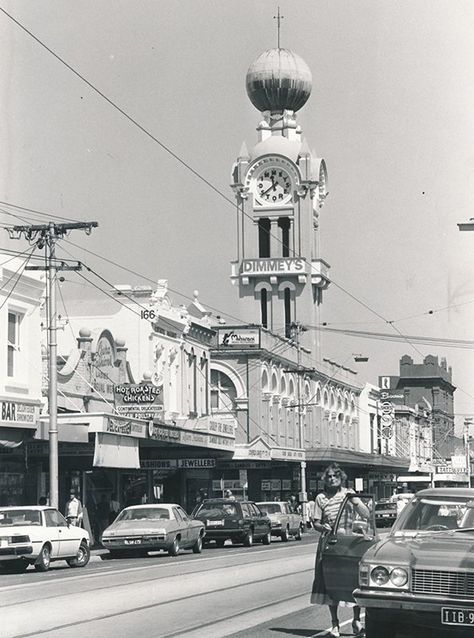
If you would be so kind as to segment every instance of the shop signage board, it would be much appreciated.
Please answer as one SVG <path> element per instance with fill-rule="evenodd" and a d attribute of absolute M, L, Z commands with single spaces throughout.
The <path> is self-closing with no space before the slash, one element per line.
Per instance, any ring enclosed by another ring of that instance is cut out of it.
<path fill-rule="evenodd" d="M 395 412 L 394 404 L 388 399 L 389 395 L 385 392 L 381 392 L 381 400 L 379 403 L 378 408 L 380 416 L 380 434 L 383 439 L 392 439 L 394 432 L 393 428 Z"/>
<path fill-rule="evenodd" d="M 126 383 L 113 386 L 116 413 L 130 418 L 146 420 L 162 419 L 163 415 L 163 397 L 162 388 L 150 383 L 143 383 L 137 384 Z"/>
<path fill-rule="evenodd" d="M 115 364 L 117 357 L 115 343 L 111 334 L 108 330 L 104 330 L 100 335 L 96 346 L 91 369 L 91 378 L 92 386 L 99 396 L 111 401 L 113 400 L 113 385 L 119 381 L 119 370 Z"/>
<path fill-rule="evenodd" d="M 231 350 L 252 348 L 256 349 L 260 348 L 260 328 L 256 327 L 228 327 L 224 328 L 218 328 L 217 340 L 218 348 L 221 349 L 231 349 Z"/>
<path fill-rule="evenodd" d="M 215 458 L 186 458 L 184 459 L 179 459 L 141 460 L 141 469 L 203 469 L 214 468 L 216 464 Z"/>
<path fill-rule="evenodd" d="M 213 492 L 221 492 L 229 488 L 231 491 L 239 491 L 241 488 L 240 484 L 238 480 L 224 480 L 212 480 L 212 488 Z"/>
<path fill-rule="evenodd" d="M 168 443 L 212 448 L 223 449 L 233 449 L 235 442 L 234 438 L 227 437 L 216 434 L 212 434 L 173 427 L 169 427 L 162 425 L 158 425 L 150 421 L 148 425 L 148 435 L 150 439 L 161 442 Z"/>
<path fill-rule="evenodd" d="M 5 400 L 0 400 L 0 426 L 24 428 L 35 428 L 39 417 L 39 405 L 19 401 Z"/>
<path fill-rule="evenodd" d="M 111 415 L 101 415 L 100 418 L 96 417 L 91 419 L 89 426 L 89 432 L 99 433 L 129 437 L 140 438 L 146 438 L 147 428 L 148 426 L 146 422 L 120 417 L 115 417 Z"/>
<path fill-rule="evenodd" d="M 280 258 L 272 258 L 246 259 L 242 261 L 241 275 L 246 276 L 259 276 L 263 274 L 274 274 L 301 275 L 307 273 L 306 262 L 305 258 L 297 258 L 284 257 Z"/>
<path fill-rule="evenodd" d="M 248 445 L 236 447 L 234 454 L 234 459 L 260 459 L 271 460 L 271 449 L 260 437 Z"/>
<path fill-rule="evenodd" d="M 305 460 L 305 454 L 304 450 L 297 449 L 272 448 L 272 459 L 277 460 L 296 460 L 298 461 Z"/>

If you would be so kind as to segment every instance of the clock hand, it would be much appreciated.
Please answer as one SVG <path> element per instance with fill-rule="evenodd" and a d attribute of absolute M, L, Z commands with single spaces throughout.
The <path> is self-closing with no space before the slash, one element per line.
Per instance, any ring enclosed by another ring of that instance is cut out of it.
<path fill-rule="evenodd" d="M 276 190 L 276 188 L 273 176 L 271 177 L 272 181 L 272 185 L 267 189 L 265 191 L 261 193 L 261 196 L 263 196 L 271 190 Z"/>

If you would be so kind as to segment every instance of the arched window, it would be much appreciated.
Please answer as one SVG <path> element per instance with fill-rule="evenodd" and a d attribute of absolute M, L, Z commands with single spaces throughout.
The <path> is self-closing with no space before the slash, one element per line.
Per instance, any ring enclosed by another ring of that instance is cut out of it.
<path fill-rule="evenodd" d="M 231 379 L 223 372 L 216 370 L 211 370 L 211 410 L 229 413 L 235 411 L 235 401 L 237 394 L 236 389 Z"/>
<path fill-rule="evenodd" d="M 262 373 L 261 377 L 262 391 L 264 392 L 268 392 L 269 388 L 269 381 L 268 374 L 266 370 L 263 370 Z"/>

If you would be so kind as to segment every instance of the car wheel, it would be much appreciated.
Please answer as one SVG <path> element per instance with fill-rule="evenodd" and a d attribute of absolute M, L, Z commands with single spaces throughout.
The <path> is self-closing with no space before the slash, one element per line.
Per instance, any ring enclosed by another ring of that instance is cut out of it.
<path fill-rule="evenodd" d="M 395 638 L 396 635 L 399 628 L 394 627 L 394 623 L 390 623 L 377 620 L 370 611 L 366 609 L 365 624 L 365 634 L 366 638 L 379 638 L 381 635 L 385 638 Z"/>
<path fill-rule="evenodd" d="M 302 539 L 302 530 L 301 526 L 299 526 L 297 531 L 295 535 L 295 540 L 301 541 Z"/>
<path fill-rule="evenodd" d="M 288 527 L 283 530 L 281 534 L 281 538 L 282 542 L 288 542 L 289 538 L 289 531 Z"/>
<path fill-rule="evenodd" d="M 251 529 L 249 529 L 244 539 L 243 544 L 246 547 L 251 547 L 253 544 L 253 530 Z"/>
<path fill-rule="evenodd" d="M 82 541 L 80 545 L 76 556 L 73 558 L 66 561 L 70 567 L 76 568 L 81 567 L 85 567 L 89 563 L 90 557 L 90 548 L 86 542 Z"/>
<path fill-rule="evenodd" d="M 220 548 L 224 547 L 225 543 L 225 539 L 218 539 L 214 542 L 216 542 L 216 546 Z"/>
<path fill-rule="evenodd" d="M 171 546 L 170 546 L 168 550 L 168 554 L 171 556 L 177 556 L 179 553 L 180 549 L 180 545 L 179 538 L 175 537 L 173 542 Z"/>
<path fill-rule="evenodd" d="M 49 569 L 51 560 L 51 550 L 49 545 L 45 544 L 42 548 L 40 553 L 34 565 L 35 569 L 40 572 L 45 572 Z"/>
<path fill-rule="evenodd" d="M 200 554 L 202 551 L 203 545 L 203 541 L 202 536 L 199 536 L 196 541 L 192 548 L 193 553 L 198 554 Z"/>
<path fill-rule="evenodd" d="M 262 544 L 265 545 L 270 545 L 271 541 L 271 532 L 269 529 L 268 531 L 262 538 Z"/>

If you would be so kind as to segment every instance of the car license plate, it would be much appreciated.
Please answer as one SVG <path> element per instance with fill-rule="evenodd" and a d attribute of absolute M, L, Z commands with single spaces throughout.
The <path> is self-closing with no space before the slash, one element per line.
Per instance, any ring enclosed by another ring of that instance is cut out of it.
<path fill-rule="evenodd" d="M 224 521 L 222 520 L 207 520 L 207 526 L 224 526 Z"/>
<path fill-rule="evenodd" d="M 124 543 L 127 545 L 134 545 L 141 544 L 141 539 L 125 539 Z"/>
<path fill-rule="evenodd" d="M 474 608 L 462 608 L 446 607 L 442 607 L 441 612 L 441 623 L 445 625 L 468 626 L 474 626 Z"/>

